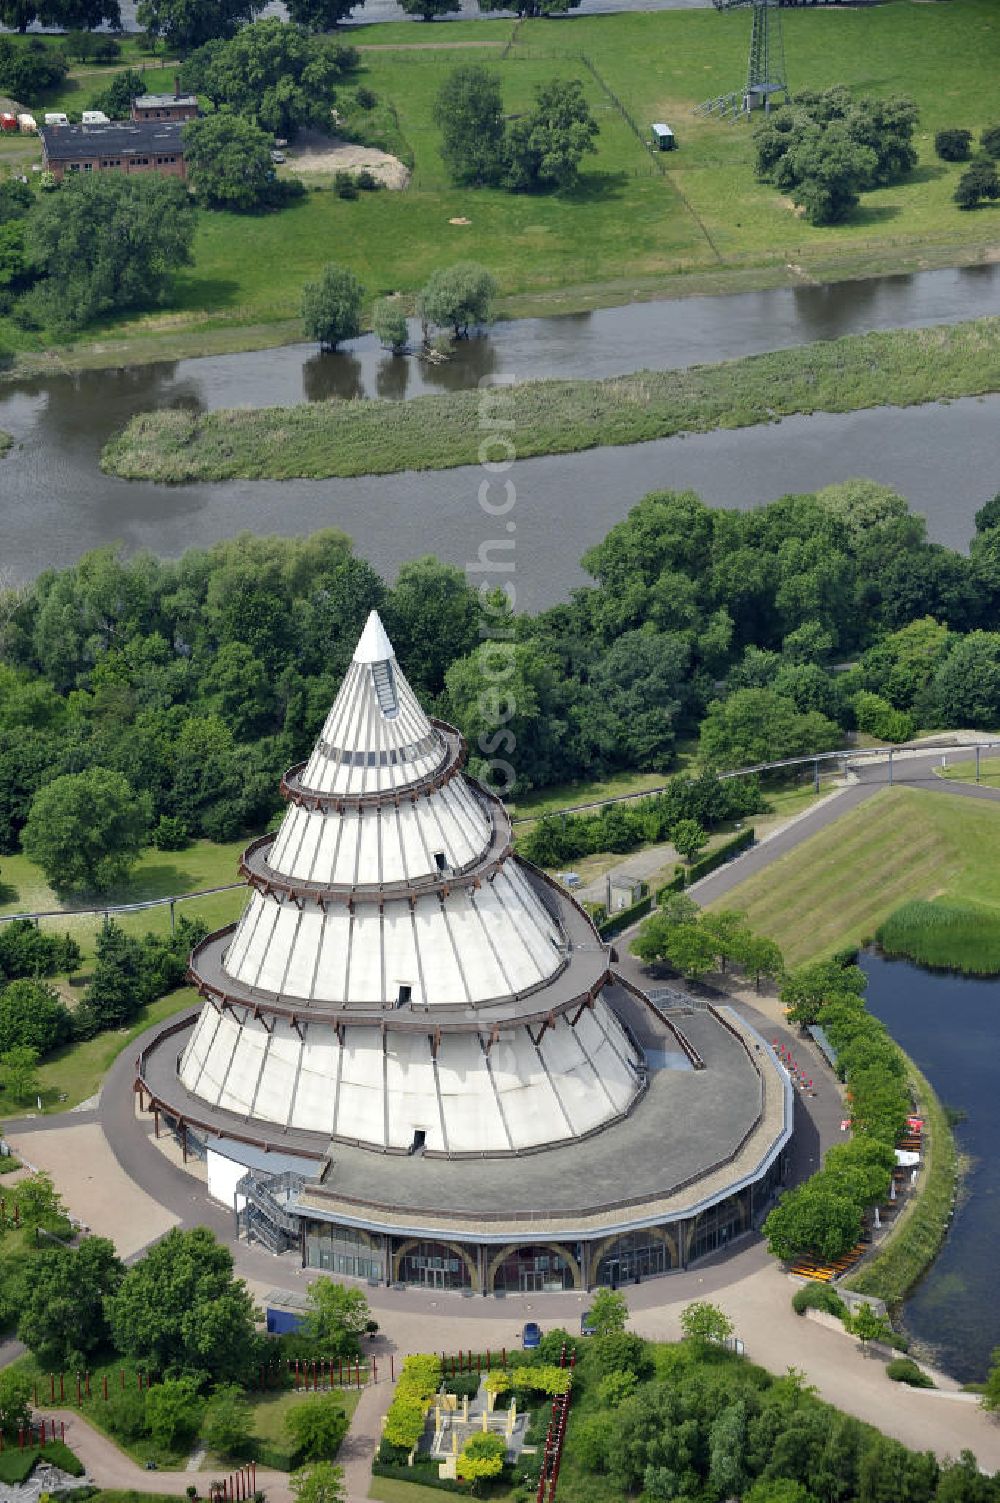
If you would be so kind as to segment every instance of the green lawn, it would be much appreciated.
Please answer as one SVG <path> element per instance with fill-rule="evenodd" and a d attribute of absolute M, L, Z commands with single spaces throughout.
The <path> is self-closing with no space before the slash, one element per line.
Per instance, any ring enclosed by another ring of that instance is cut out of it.
<path fill-rule="evenodd" d="M 1000 909 L 1000 870 L 994 857 L 1000 836 L 1000 806 L 913 789 L 885 789 L 728 894 L 717 905 L 746 912 L 752 927 L 777 941 L 789 966 L 848 945 L 860 945 L 871 939 L 880 923 L 905 901 L 940 897 L 977 904 L 992 914 Z"/>
<path fill-rule="evenodd" d="M 971 760 L 959 763 L 955 763 L 948 767 L 936 769 L 936 774 L 944 779 L 970 783 L 975 783 L 975 764 Z M 989 786 L 1000 786 L 1000 757 L 995 756 L 991 757 L 982 756 L 980 760 L 980 783 Z"/>
<path fill-rule="evenodd" d="M 196 993 L 185 987 L 146 1005 L 130 1028 L 102 1034 L 93 1039 L 70 1044 L 47 1057 L 39 1067 L 40 1093 L 44 1112 L 64 1111 L 93 1095 L 116 1058 L 143 1030 L 197 1003 Z M 220 846 L 201 839 L 180 852 L 163 853 L 150 849 L 143 854 L 127 886 L 105 896 L 109 906 L 192 892 L 238 881 L 236 862 L 245 840 Z M 57 909 L 57 916 L 43 921 L 48 929 L 73 934 L 83 953 L 82 969 L 72 976 L 52 977 L 52 982 L 71 1006 L 83 995 L 102 917 L 75 915 L 51 892 L 39 868 L 23 854 L 0 858 L 0 915 Z M 246 901 L 246 889 L 241 885 L 231 890 L 177 905 L 176 914 L 199 918 L 210 928 L 219 928 L 237 919 Z M 168 932 L 171 920 L 168 904 L 115 917 L 128 932 Z M 0 1117 L 22 1115 L 30 1104 L 13 1100 L 0 1088 Z"/>
<path fill-rule="evenodd" d="M 180 278 L 172 310 L 94 330 L 104 348 L 87 358 L 110 361 L 233 344 L 238 329 L 257 345 L 294 338 L 301 284 L 330 258 L 343 260 L 362 278 L 370 298 L 396 289 L 411 295 L 440 262 L 467 256 L 485 263 L 500 280 L 503 312 L 576 310 L 660 294 L 789 283 L 974 259 L 999 237 L 1000 203 L 963 215 L 950 200 L 961 166 L 939 163 L 933 152 L 933 131 L 947 123 L 981 128 L 997 113 L 995 83 L 1000 17 L 992 0 L 952 0 L 947 6 L 892 0 L 873 7 L 810 7 L 782 11 L 789 78 L 795 88 L 820 88 L 844 81 L 856 92 L 911 93 L 920 105 L 919 166 L 906 183 L 869 194 L 848 224 L 824 228 L 807 227 L 774 189 L 753 179 L 751 129 L 694 113 L 701 100 L 741 86 L 751 26 L 748 14 L 696 10 L 569 18 L 564 21 L 473 21 L 419 29 L 407 25 L 352 28 L 349 40 L 363 47 L 358 77 L 341 95 L 349 119 L 352 87 L 363 82 L 395 111 L 400 136 L 416 159 L 413 183 L 405 193 L 364 194 L 352 203 L 323 189 L 276 215 L 201 215 L 194 266 Z M 430 110 L 441 79 L 458 63 L 483 61 L 500 71 L 508 111 L 523 110 L 537 82 L 555 74 L 580 79 L 601 126 L 598 155 L 588 161 L 579 187 L 565 194 L 512 196 L 499 191 L 454 189 L 444 178 Z M 617 97 L 644 132 L 649 121 L 666 118 L 678 131 L 679 151 L 655 157 L 617 112 Z M 77 74 L 60 102 L 83 104 L 90 80 Z M 3 331 L 20 350 L 35 349 L 30 337 L 5 325 Z M 161 67 L 150 81 L 169 82 L 171 69 Z M 15 142 L 3 142 L 1 155 L 25 150 Z"/>
<path fill-rule="evenodd" d="M 98 898 L 75 895 L 64 902 L 52 891 L 39 867 L 23 854 L 0 857 L 0 915 L 35 912 L 56 912 L 58 916 L 46 921 L 52 927 L 72 933 L 82 948 L 85 962 L 92 956 L 94 939 L 101 921 L 99 917 L 74 917 L 71 910 L 144 902 L 239 882 L 237 863 L 247 840 L 219 844 L 199 839 L 180 852 L 160 852 L 151 847 L 143 852 L 126 884 Z M 242 907 L 246 892 L 238 889 L 177 906 L 177 914 L 197 914 L 214 927 L 232 921 Z M 171 922 L 168 904 L 129 915 L 119 915 L 117 920 L 132 932 L 167 931 Z"/>
<path fill-rule="evenodd" d="M 379 1503 L 440 1503 L 442 1493 L 439 1489 L 386 1477 L 373 1477 L 367 1497 Z M 515 1495 L 511 1491 L 501 1494 L 491 1494 L 491 1503 L 513 1503 Z"/>

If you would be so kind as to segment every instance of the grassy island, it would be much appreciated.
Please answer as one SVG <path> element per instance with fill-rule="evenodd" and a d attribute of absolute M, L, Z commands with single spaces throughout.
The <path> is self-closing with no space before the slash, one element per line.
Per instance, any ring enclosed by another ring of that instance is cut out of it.
<path fill-rule="evenodd" d="M 534 381 L 512 387 L 504 397 L 504 417 L 512 422 L 518 457 L 568 453 L 599 446 L 631 444 L 678 434 L 751 426 L 795 414 L 850 411 L 887 404 L 899 406 L 1000 391 L 1000 318 L 983 318 L 956 325 L 872 333 L 677 371 L 643 372 L 604 380 Z M 328 478 L 446 468 L 477 463 L 482 436 L 478 391 L 423 396 L 404 403 L 365 399 L 263 409 L 225 409 L 198 415 L 173 409 L 138 415 L 104 450 L 102 468 L 120 477 L 174 483 L 244 479 Z"/>

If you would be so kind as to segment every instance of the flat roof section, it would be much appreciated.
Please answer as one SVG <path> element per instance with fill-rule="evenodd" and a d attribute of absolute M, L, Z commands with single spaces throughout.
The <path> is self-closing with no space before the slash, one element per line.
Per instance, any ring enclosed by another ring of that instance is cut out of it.
<path fill-rule="evenodd" d="M 141 1079 L 160 1106 L 221 1137 L 263 1136 L 278 1153 L 330 1157 L 324 1183 L 304 1188 L 296 1208 L 302 1215 L 402 1234 L 449 1235 L 498 1242 L 533 1234 L 594 1236 L 610 1230 L 682 1218 L 760 1177 L 792 1134 L 794 1104 L 788 1079 L 764 1041 L 733 1012 L 706 1008 L 683 1020 L 685 1035 L 704 1061 L 705 1069 L 652 1069 L 647 1089 L 628 1116 L 585 1139 L 505 1157 L 461 1159 L 393 1154 L 321 1139 L 319 1135 L 285 1131 L 209 1108 L 180 1085 L 175 1068 L 187 1034 L 162 1035 L 143 1057 Z M 647 1047 L 668 1054 L 677 1048 L 675 1036 L 622 987 L 612 986 L 605 994 L 620 1018 Z"/>

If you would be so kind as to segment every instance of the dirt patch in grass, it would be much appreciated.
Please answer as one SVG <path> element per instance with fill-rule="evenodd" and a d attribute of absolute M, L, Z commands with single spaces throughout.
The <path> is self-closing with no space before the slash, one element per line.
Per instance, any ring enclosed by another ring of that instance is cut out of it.
<path fill-rule="evenodd" d="M 410 180 L 410 170 L 398 158 L 378 148 L 360 145 L 344 141 L 337 137 L 317 137 L 313 139 L 303 139 L 300 145 L 286 152 L 288 169 L 296 175 L 306 177 L 343 171 L 358 171 L 364 167 L 387 188 L 398 191 L 406 188 Z"/>

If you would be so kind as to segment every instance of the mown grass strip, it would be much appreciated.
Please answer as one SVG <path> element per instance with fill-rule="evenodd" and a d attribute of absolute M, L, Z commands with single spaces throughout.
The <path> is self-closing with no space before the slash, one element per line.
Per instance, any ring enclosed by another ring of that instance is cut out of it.
<path fill-rule="evenodd" d="M 877 332 L 682 371 L 644 372 L 598 381 L 535 381 L 509 388 L 495 398 L 518 457 L 574 452 L 594 447 L 632 444 L 673 435 L 756 425 L 788 415 L 855 410 L 883 405 L 900 406 L 1000 391 L 1000 317 L 926 329 Z M 264 409 L 234 409 L 195 414 L 173 409 L 138 415 L 104 450 L 101 468 L 120 477 L 172 483 L 234 479 L 328 478 L 448 468 L 479 462 L 484 432 L 480 420 L 481 393 L 469 391 L 396 402 L 367 399 Z M 487 458 L 506 458 L 506 440 Z"/>
<path fill-rule="evenodd" d="M 13 437 L 0 429 L 0 458 L 13 446 Z"/>
<path fill-rule="evenodd" d="M 916 1193 L 901 1214 L 883 1246 L 872 1260 L 845 1284 L 852 1290 L 882 1298 L 890 1305 L 901 1300 L 933 1262 L 948 1230 L 960 1168 L 954 1136 L 943 1107 L 929 1082 L 908 1058 L 912 1089 L 925 1123 L 925 1150 L 923 1171 L 918 1180 Z"/>

